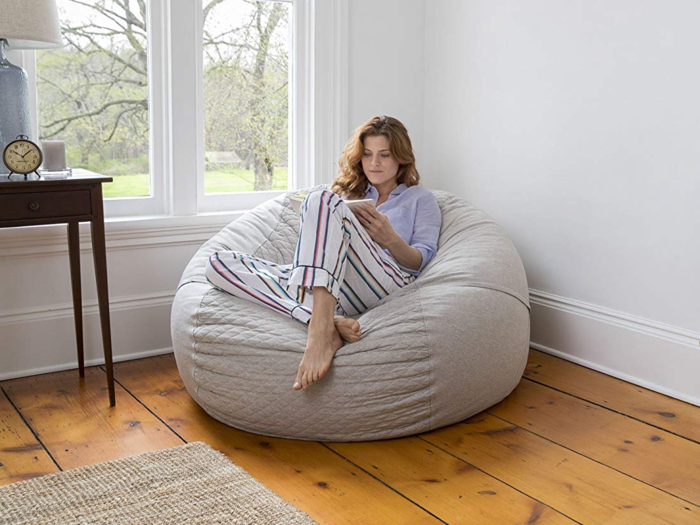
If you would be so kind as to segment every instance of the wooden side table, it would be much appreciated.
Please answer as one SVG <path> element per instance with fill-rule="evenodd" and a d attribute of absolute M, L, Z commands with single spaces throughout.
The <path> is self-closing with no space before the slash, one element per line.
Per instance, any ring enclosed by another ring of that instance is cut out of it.
<path fill-rule="evenodd" d="M 80 263 L 79 222 L 91 222 L 92 243 L 104 353 L 106 364 L 110 406 L 115 406 L 115 389 L 114 385 L 109 307 L 102 183 L 111 182 L 113 178 L 82 170 L 75 170 L 72 177 L 60 180 L 29 179 L 25 181 L 22 176 L 0 176 L 0 228 L 67 223 L 70 266 L 77 346 L 80 377 L 84 377 L 84 357 Z"/>

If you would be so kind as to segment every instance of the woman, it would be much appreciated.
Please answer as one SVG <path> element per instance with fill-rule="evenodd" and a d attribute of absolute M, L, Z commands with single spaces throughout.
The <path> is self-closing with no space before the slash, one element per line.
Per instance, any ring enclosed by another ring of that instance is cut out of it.
<path fill-rule="evenodd" d="M 364 312 L 390 293 L 412 283 L 436 253 L 441 221 L 441 213 L 433 193 L 420 186 L 410 139 L 403 124 L 393 117 L 377 116 L 362 124 L 347 143 L 339 162 L 340 172 L 329 190 L 313 192 L 306 197 L 301 209 L 300 231 L 293 264 L 278 265 L 243 253 L 228 251 L 215 253 L 210 257 L 205 274 L 210 282 L 226 292 L 264 305 L 309 325 L 307 345 L 293 386 L 294 390 L 305 389 L 325 375 L 336 352 L 344 343 L 357 341 L 361 336 L 359 321 L 346 317 Z M 351 211 L 342 199 L 373 198 L 377 208 L 364 204 Z"/>

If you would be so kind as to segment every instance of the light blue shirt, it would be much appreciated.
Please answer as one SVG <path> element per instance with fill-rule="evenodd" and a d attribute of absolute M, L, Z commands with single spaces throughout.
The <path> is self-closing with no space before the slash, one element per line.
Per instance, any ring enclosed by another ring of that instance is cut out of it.
<path fill-rule="evenodd" d="M 432 192 L 419 184 L 408 188 L 402 183 L 392 191 L 386 201 L 375 208 L 380 212 L 386 215 L 397 234 L 413 248 L 419 250 L 422 255 L 422 262 L 418 270 L 409 269 L 397 263 L 402 270 L 412 275 L 418 276 L 435 255 L 442 221 L 442 215 L 436 199 Z M 376 204 L 379 197 L 378 190 L 368 181 L 368 187 L 363 198 L 372 198 Z M 385 249 L 386 254 L 392 255 L 389 250 Z"/>

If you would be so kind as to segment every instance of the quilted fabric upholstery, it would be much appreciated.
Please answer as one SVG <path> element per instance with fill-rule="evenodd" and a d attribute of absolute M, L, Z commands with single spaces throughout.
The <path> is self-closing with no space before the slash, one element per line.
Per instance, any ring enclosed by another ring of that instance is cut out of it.
<path fill-rule="evenodd" d="M 271 436 L 320 441 L 356 441 L 393 438 L 431 430 L 460 421 L 502 400 L 516 387 L 522 375 L 528 354 L 530 327 L 528 289 L 522 261 L 508 236 L 488 215 L 451 193 L 433 190 L 444 217 L 436 256 L 413 283 L 381 300 L 377 305 L 359 316 L 364 338 L 338 350 L 328 375 L 306 390 L 295 391 L 291 388 L 306 345 L 307 326 L 268 309 L 217 290 L 203 277 L 206 261 L 214 251 L 230 249 L 245 252 L 279 263 L 292 262 L 300 220 L 288 201 L 293 191 L 260 205 L 225 227 L 196 253 L 183 274 L 173 305 L 172 334 L 178 369 L 191 396 L 213 417 L 238 429 Z M 306 193 L 328 187 L 324 185 L 299 190 Z"/>

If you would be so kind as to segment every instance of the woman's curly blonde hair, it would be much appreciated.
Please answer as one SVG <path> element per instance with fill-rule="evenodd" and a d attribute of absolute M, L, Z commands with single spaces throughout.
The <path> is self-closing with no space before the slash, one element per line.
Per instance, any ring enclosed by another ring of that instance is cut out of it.
<path fill-rule="evenodd" d="M 420 177 L 415 165 L 415 159 L 410 138 L 405 127 L 398 119 L 382 115 L 373 117 L 357 128 L 345 147 L 339 159 L 339 172 L 330 189 L 337 194 L 346 196 L 350 198 L 361 198 L 367 190 L 368 179 L 365 174 L 361 162 L 364 151 L 364 137 L 382 135 L 387 137 L 391 154 L 399 164 L 397 180 L 398 184 L 404 183 L 407 188 L 419 184 Z"/>

